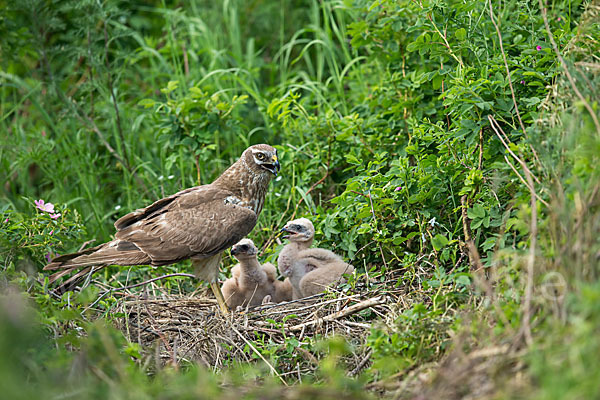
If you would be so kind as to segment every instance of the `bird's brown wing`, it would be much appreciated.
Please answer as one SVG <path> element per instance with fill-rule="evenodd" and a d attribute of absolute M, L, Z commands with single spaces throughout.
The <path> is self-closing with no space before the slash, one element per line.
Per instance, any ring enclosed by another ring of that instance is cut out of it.
<path fill-rule="evenodd" d="M 159 200 L 144 208 L 138 209 L 125 215 L 117 220 L 114 225 L 117 230 L 125 229 L 135 223 L 151 217 L 155 214 L 166 211 L 173 202 L 180 202 L 182 198 L 186 198 L 189 193 L 211 193 L 216 194 L 214 190 L 212 192 L 210 184 L 203 186 L 189 188 Z"/>
<path fill-rule="evenodd" d="M 116 233 L 115 238 L 140 249 L 150 257 L 153 265 L 163 265 L 189 258 L 215 255 L 236 243 L 250 232 L 256 224 L 257 217 L 253 210 L 236 205 L 230 201 L 226 201 L 233 193 L 207 185 L 178 193 L 173 199 L 166 198 L 144 209 L 135 211 L 131 217 L 126 216 L 120 219 L 122 228 Z M 166 199 L 165 204 L 157 204 Z"/>

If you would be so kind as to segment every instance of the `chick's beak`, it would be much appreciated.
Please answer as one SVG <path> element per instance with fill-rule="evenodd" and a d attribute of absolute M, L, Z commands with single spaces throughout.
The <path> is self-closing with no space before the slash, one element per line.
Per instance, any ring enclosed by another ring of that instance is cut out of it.
<path fill-rule="evenodd" d="M 285 232 L 289 234 L 287 234 L 282 236 L 284 239 L 288 239 L 291 236 L 298 233 L 290 229 L 286 226 L 284 226 L 281 230 L 281 232 Z"/>

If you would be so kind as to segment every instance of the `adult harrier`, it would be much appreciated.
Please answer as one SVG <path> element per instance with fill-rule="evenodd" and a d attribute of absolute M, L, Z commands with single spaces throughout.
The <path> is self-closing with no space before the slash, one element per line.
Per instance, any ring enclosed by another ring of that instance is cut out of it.
<path fill-rule="evenodd" d="M 266 144 L 259 144 L 247 148 L 238 160 L 225 171 L 211 184 L 189 188 L 157 201 L 146 208 L 136 210 L 118 219 L 114 225 L 117 230 L 114 240 L 83 251 L 54 258 L 43 270 L 60 270 L 49 277 L 52 282 L 78 269 L 83 269 L 61 284 L 59 291 L 71 290 L 81 279 L 105 266 L 116 264 L 121 265 L 165 265 L 191 258 L 197 278 L 209 282 L 222 311 L 227 314 L 227 308 L 217 282 L 221 253 L 251 232 L 263 207 L 266 193 L 270 181 L 280 169 L 276 149 Z"/>

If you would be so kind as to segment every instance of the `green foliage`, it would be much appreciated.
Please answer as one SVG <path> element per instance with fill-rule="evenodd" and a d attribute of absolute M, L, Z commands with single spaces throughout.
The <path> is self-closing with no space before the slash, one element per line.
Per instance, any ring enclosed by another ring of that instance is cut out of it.
<path fill-rule="evenodd" d="M 449 319 L 443 317 L 441 311 L 431 311 L 423 303 L 417 303 L 410 309 L 404 311 L 393 324 L 393 326 L 386 329 L 374 329 L 368 339 L 368 344 L 373 350 L 375 357 L 372 369 L 383 376 L 387 376 L 420 363 L 433 360 L 445 346 L 446 339 L 445 330 L 448 326 Z M 426 341 L 422 340 L 427 337 Z"/>
<path fill-rule="evenodd" d="M 529 358 L 534 379 L 539 381 L 539 388 L 533 397 L 543 399 L 586 398 L 593 397 L 598 394 L 598 382 L 600 378 L 596 355 L 600 349 L 600 342 L 596 334 L 600 321 L 600 309 L 598 305 L 600 298 L 600 288 L 597 283 L 583 286 L 577 295 L 570 295 L 567 301 L 569 305 L 569 320 L 564 324 L 555 320 L 543 328 L 556 334 L 542 338 L 531 351 Z M 552 351 L 543 351 L 549 347 Z"/>
<path fill-rule="evenodd" d="M 242 138 L 242 145 L 236 151 L 241 152 L 249 145 L 242 132 L 242 119 L 238 113 L 233 114 L 235 109 L 246 103 L 247 95 L 233 96 L 231 100 L 225 99 L 218 92 L 210 95 L 196 86 L 189 88 L 189 92 L 182 97 L 175 96 L 179 85 L 178 81 L 169 81 L 166 87 L 160 90 L 166 97 L 166 102 L 158 102 L 152 99 L 140 100 L 139 105 L 149 108 L 153 108 L 157 130 L 157 142 L 173 152 L 166 158 L 165 170 L 170 172 L 172 165 L 181 160 L 184 151 L 196 157 L 199 182 L 206 179 L 200 179 L 202 170 L 198 166 L 209 164 L 213 151 L 218 150 L 221 143 L 234 143 L 238 138 Z"/>
<path fill-rule="evenodd" d="M 36 305 L 15 319 L 7 307 L 0 308 L 0 350 L 8 355 L 0 364 L 0 375 L 12 384 L 10 393 L 25 398 L 73 393 L 82 397 L 225 397 L 219 385 L 229 379 L 235 383 L 232 397 L 282 396 L 265 369 L 232 363 L 222 379 L 193 364 L 181 370 L 156 368 L 151 379 L 139 345 L 128 343 L 101 320 L 111 321 L 116 296 L 99 298 L 93 286 L 76 295 L 52 296 L 39 272 L 49 255 L 77 250 L 82 242 L 110 240 L 117 217 L 188 186 L 211 181 L 250 144 L 266 142 L 278 147 L 282 166 L 252 237 L 257 244 L 275 243 L 276 233 L 291 216 L 309 216 L 316 226 L 316 242 L 341 254 L 360 271 L 342 290 L 349 291 L 383 282 L 390 271 L 401 277 L 387 285 L 411 288 L 395 315 L 375 316 L 367 342 L 373 363 L 362 379 L 374 380 L 439 360 L 461 324 L 458 311 L 488 322 L 500 338 L 523 330 L 527 256 L 531 242 L 531 195 L 518 156 L 532 171 L 539 209 L 534 286 L 534 350 L 528 361 L 536 387 L 529 391 L 541 397 L 594 397 L 596 340 L 588 340 L 598 319 L 592 304 L 597 296 L 599 144 L 596 124 L 570 83 L 548 37 L 538 2 L 515 0 L 503 2 L 443 0 L 269 1 L 186 2 L 0 1 L 0 200 L 0 285 L 16 285 Z M 364 381 L 346 378 L 342 361 L 353 348 L 341 339 L 287 337 L 283 346 L 257 334 L 253 347 L 288 377 L 296 367 L 317 372 L 305 380 L 320 386 L 315 393 L 300 385 L 297 392 L 308 398 L 329 397 L 328 386 L 358 396 Z M 550 30 L 584 100 L 597 112 L 599 79 L 596 57 L 600 35 L 593 1 L 550 1 L 548 15 Z M 155 275 L 188 269 L 188 263 L 173 266 L 105 269 L 98 279 L 114 288 Z M 538 295 L 551 272 L 559 272 L 572 292 L 565 304 L 551 305 Z M 484 267 L 474 275 L 465 243 L 468 230 Z M 191 293 L 193 283 L 165 279 L 164 288 Z M 33 198 L 56 203 L 53 213 L 34 208 Z M 275 261 L 281 244 L 262 248 L 265 259 Z M 264 392 L 244 386 L 253 379 L 265 380 Z M 505 133 L 501 140 L 487 117 L 493 117 Z M 492 294 L 477 284 L 482 275 L 490 282 Z M 573 369 L 562 375 L 558 363 L 573 362 Z M 303 351 L 319 355 L 317 362 L 302 357 Z M 245 354 L 258 360 L 256 352 L 248 347 Z"/>
<path fill-rule="evenodd" d="M 28 199 L 29 208 L 26 213 L 17 212 L 6 205 L 0 216 L 2 223 L 0 227 L 0 263 L 7 265 L 25 260 L 29 263 L 33 260 L 48 260 L 64 248 L 65 244 L 78 239 L 85 235 L 85 230 L 77 210 L 70 209 L 65 205 L 56 206 L 52 205 L 52 213 L 34 208 L 34 200 Z"/>

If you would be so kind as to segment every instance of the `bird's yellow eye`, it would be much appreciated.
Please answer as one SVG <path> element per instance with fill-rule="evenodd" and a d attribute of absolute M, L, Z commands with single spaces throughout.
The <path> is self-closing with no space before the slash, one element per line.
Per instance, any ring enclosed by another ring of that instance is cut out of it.
<path fill-rule="evenodd" d="M 263 161 L 265 159 L 265 155 L 262 153 L 258 153 L 257 155 L 257 159 L 261 161 Z"/>

